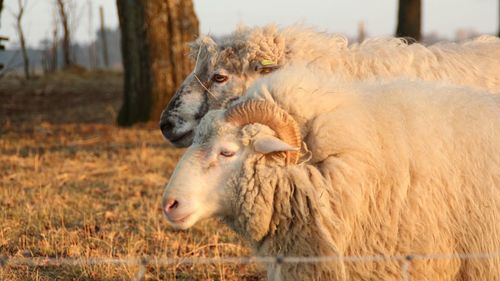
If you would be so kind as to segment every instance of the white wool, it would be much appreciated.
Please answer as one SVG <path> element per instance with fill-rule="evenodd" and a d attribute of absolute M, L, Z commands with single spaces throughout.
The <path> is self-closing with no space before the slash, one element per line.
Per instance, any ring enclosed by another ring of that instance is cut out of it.
<path fill-rule="evenodd" d="M 282 161 L 269 159 L 252 150 L 254 139 L 269 133 L 270 128 L 256 123 L 239 129 L 226 122 L 220 109 L 207 114 L 197 129 L 194 143 L 180 162 L 166 190 L 166 197 L 178 196 L 179 202 L 202 202 L 194 213 L 206 216 L 220 216 L 241 235 L 254 245 L 259 254 L 293 256 L 351 256 L 429 254 L 461 254 L 500 251 L 500 120 L 500 96 L 444 83 L 404 80 L 347 82 L 306 68 L 285 68 L 256 82 L 238 102 L 257 99 L 274 103 L 292 115 L 301 128 L 302 137 L 312 153 L 312 159 L 297 165 L 284 166 Z M 305 264 L 283 264 L 280 274 L 283 280 L 401 280 L 401 266 L 400 261 L 386 261 L 382 263 L 353 263 L 340 261 L 333 263 Z M 434 260 L 414 262 L 409 272 L 411 280 L 500 280 L 500 258 L 476 260 Z M 205 162 L 228 142 L 243 147 L 235 152 L 238 158 L 232 163 L 227 158 Z M 271 266 L 269 270 L 271 278 L 276 269 Z"/>

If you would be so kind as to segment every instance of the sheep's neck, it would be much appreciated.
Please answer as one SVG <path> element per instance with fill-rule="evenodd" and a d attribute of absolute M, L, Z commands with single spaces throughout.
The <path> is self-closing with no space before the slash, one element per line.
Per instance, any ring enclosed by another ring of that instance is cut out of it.
<path fill-rule="evenodd" d="M 276 181 L 274 187 L 273 212 L 267 235 L 258 243 L 258 251 L 263 254 L 268 255 L 305 256 L 315 256 L 334 255 L 339 253 L 333 246 L 331 238 L 331 229 L 328 228 L 329 222 L 326 222 L 325 214 L 323 208 L 318 207 L 320 194 L 312 186 L 300 186 L 300 181 L 294 180 L 291 174 L 304 171 L 292 170 L 285 170 L 281 181 Z"/>
<path fill-rule="evenodd" d="M 258 255 L 273 256 L 329 256 L 342 254 L 342 249 L 337 249 L 338 241 L 333 241 L 334 233 L 339 233 L 334 222 L 329 203 L 329 193 L 325 190 L 328 184 L 319 179 L 319 173 L 313 166 L 304 166 L 280 167 L 264 158 L 256 159 L 248 159 L 243 166 L 243 172 L 235 177 L 232 190 L 236 191 L 233 201 L 233 213 L 225 218 L 226 222 L 237 232 L 253 245 Z M 291 276 L 300 276 L 315 280 L 345 280 L 345 269 L 343 263 L 313 264 L 284 264 L 280 271 L 283 275 L 283 280 L 292 280 Z M 272 265 L 267 269 L 272 276 L 275 271 Z M 303 272 L 298 275 L 292 272 Z M 296 280 L 304 280 L 303 277 Z"/>
<path fill-rule="evenodd" d="M 230 226 L 252 244 L 258 250 L 259 254 L 274 255 L 334 255 L 340 252 L 332 246 L 338 244 L 331 238 L 339 231 L 335 228 L 338 224 L 331 220 L 335 217 L 331 212 L 329 195 L 327 191 L 328 183 L 322 181 L 322 177 L 314 167 L 308 165 L 287 167 L 278 165 L 274 162 L 264 157 L 255 157 L 247 160 L 243 167 L 242 174 L 236 176 L 235 185 L 231 190 L 237 190 L 232 200 L 234 213 L 224 219 Z M 308 250 L 302 247 L 307 244 Z"/>

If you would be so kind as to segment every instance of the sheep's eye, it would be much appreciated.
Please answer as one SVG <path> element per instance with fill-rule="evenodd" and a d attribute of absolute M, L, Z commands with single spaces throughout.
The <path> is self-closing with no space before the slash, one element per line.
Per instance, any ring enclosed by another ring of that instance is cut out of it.
<path fill-rule="evenodd" d="M 212 81 L 216 82 L 217 83 L 222 83 L 228 80 L 228 76 L 223 75 L 219 74 L 214 74 L 212 77 Z"/>
<path fill-rule="evenodd" d="M 266 74 L 271 73 L 273 69 L 271 68 L 263 68 L 260 70 L 260 74 Z"/>
<path fill-rule="evenodd" d="M 221 156 L 226 157 L 231 157 L 235 155 L 235 153 L 231 151 L 228 151 L 222 150 L 220 153 Z"/>

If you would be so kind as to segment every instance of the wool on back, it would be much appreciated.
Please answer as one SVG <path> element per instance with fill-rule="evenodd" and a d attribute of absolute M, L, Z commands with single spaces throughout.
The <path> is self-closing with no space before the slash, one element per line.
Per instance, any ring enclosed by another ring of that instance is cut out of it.
<path fill-rule="evenodd" d="M 487 90 L 493 93 L 500 93 L 500 40 L 493 36 L 483 36 L 467 42 L 456 43 L 450 42 L 442 42 L 428 46 L 417 43 L 410 45 L 402 38 L 374 38 L 366 40 L 360 44 L 354 44 L 349 46 L 346 38 L 342 36 L 319 31 L 300 25 L 295 25 L 279 28 L 275 25 L 268 25 L 263 27 L 243 28 L 236 31 L 231 35 L 240 40 L 233 40 L 238 43 L 236 49 L 241 49 L 239 57 L 248 63 L 254 60 L 270 59 L 284 65 L 301 62 L 341 76 L 344 80 L 360 80 L 402 77 L 414 79 L 447 81 L 454 84 L 471 86 Z"/>
<path fill-rule="evenodd" d="M 441 254 L 459 254 L 493 252 L 500 252 L 500 144 L 500 96 L 477 92 L 468 88 L 430 82 L 399 80 L 395 81 L 346 83 L 327 75 L 291 68 L 263 79 L 250 88 L 244 99 L 261 99 L 274 102 L 290 113 L 299 123 L 302 135 L 313 156 L 306 166 L 319 170 L 318 174 L 307 172 L 299 166 L 289 169 L 290 177 L 303 179 L 293 187 L 307 194 L 322 193 L 314 183 L 328 182 L 324 190 L 329 199 L 330 209 L 322 212 L 321 229 L 328 229 L 329 237 L 324 237 L 336 250 L 330 254 L 362 256 L 372 255 Z M 492 259 L 413 261 L 410 273 L 413 280 L 500 280 L 500 258 Z M 353 280 L 401 280 L 400 262 L 382 263 L 344 263 L 346 275 Z M 293 253 L 300 252 L 300 245 L 275 239 L 273 248 L 286 252 L 288 246 Z M 287 233 L 281 239 L 294 235 Z M 295 273 L 296 267 L 289 267 Z"/>

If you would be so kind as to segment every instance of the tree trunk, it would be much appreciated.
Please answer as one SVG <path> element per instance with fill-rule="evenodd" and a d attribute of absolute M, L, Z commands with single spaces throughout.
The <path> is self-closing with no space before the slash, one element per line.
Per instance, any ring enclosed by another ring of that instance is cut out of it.
<path fill-rule="evenodd" d="M 100 15 L 100 29 L 102 45 L 102 51 L 105 68 L 109 68 L 108 49 L 107 44 L 107 40 L 105 27 L 104 20 L 104 13 L 103 8 L 101 5 L 99 9 Z"/>
<path fill-rule="evenodd" d="M 4 0 L 0 0 L 0 27 L 1 25 L 1 16 L 3 9 L 3 4 Z"/>
<path fill-rule="evenodd" d="M 5 50 L 5 45 L 1 42 L 8 40 L 8 38 L 3 36 L 2 37 L 0 33 L 0 52 Z M 3 0 L 0 0 L 0 27 L 1 25 L 1 16 L 3 9 Z M 4 67 L 3 63 L 0 63 L 0 69 L 1 71 Z M 0 71 L 0 79 L 2 75 L 2 74 Z"/>
<path fill-rule="evenodd" d="M 123 103 L 118 116 L 118 124 L 123 125 L 130 125 L 135 122 L 140 121 L 147 121 L 149 117 L 149 109 L 151 106 L 151 91 L 149 51 L 146 36 L 146 27 L 144 24 L 144 6 L 140 1 L 128 0 L 117 0 L 117 5 L 121 31 L 121 42 L 124 72 L 124 96 Z"/>
<path fill-rule="evenodd" d="M 50 55 L 50 65 L 49 69 L 50 72 L 54 72 L 57 70 L 58 66 L 58 28 L 57 21 L 54 20 L 53 25 L 52 35 L 53 37 Z"/>
<path fill-rule="evenodd" d="M 398 24 L 396 34 L 397 37 L 409 37 L 414 39 L 417 41 L 421 41 L 421 0 L 399 0 L 398 20 Z"/>
<path fill-rule="evenodd" d="M 24 66 L 24 71 L 25 77 L 26 79 L 30 79 L 30 74 L 29 70 L 30 66 L 28 53 L 27 53 L 25 40 L 24 35 L 20 22 L 19 21 L 18 30 L 19 35 L 20 39 L 20 42 L 23 60 Z"/>
<path fill-rule="evenodd" d="M 63 40 L 62 44 L 63 58 L 64 67 L 66 68 L 70 66 L 72 64 L 71 55 L 71 49 L 70 32 L 69 25 L 68 14 L 66 10 L 66 4 L 64 0 L 57 0 L 57 3 L 59 7 L 59 13 L 61 18 L 61 22 L 63 29 Z"/>
<path fill-rule="evenodd" d="M 192 1 L 164 0 L 117 0 L 118 11 L 121 29 L 123 63 L 125 75 L 124 96 L 123 104 L 118 117 L 118 124 L 123 125 L 130 125 L 136 122 L 158 120 L 162 110 L 193 66 L 187 56 L 188 48 L 186 43 L 195 39 L 198 34 L 198 20 L 194 12 Z"/>
<path fill-rule="evenodd" d="M 24 71 L 25 77 L 26 79 L 30 79 L 30 72 L 29 57 L 26 49 L 26 45 L 24 33 L 22 27 L 21 21 L 24 14 L 25 8 L 25 4 L 22 3 L 22 0 L 18 0 L 18 4 L 19 8 L 18 13 L 16 17 L 16 25 L 19 37 L 22 56 L 23 57 Z"/>
<path fill-rule="evenodd" d="M 88 67 L 89 65 L 89 69 L 96 69 L 98 65 L 94 63 L 96 60 L 97 53 L 96 52 L 95 44 L 93 43 L 89 43 L 88 48 L 88 52 L 89 62 Z M 94 33 L 93 22 L 93 8 L 91 0 L 87 0 L 88 18 L 88 24 L 89 24 L 88 28 L 88 32 L 89 38 L 93 38 L 92 37 Z"/>

